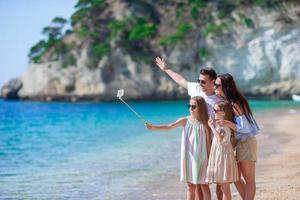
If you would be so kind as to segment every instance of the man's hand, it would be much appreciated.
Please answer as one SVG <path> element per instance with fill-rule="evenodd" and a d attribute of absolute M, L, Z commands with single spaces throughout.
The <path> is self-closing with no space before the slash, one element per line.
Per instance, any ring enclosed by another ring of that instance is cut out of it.
<path fill-rule="evenodd" d="M 166 62 L 164 61 L 165 60 L 159 57 L 156 57 L 155 60 L 157 66 L 163 71 L 165 71 L 167 69 Z"/>
<path fill-rule="evenodd" d="M 175 72 L 171 69 L 169 69 L 165 61 L 163 61 L 165 60 L 159 57 L 156 57 L 155 60 L 157 66 L 168 75 L 178 84 L 184 88 L 187 89 L 187 86 L 188 82 L 179 74 Z"/>

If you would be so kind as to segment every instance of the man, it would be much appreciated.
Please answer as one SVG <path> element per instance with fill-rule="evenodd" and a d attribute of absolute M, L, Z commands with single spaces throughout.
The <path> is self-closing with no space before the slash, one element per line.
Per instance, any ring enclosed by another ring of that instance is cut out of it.
<path fill-rule="evenodd" d="M 196 96 L 200 96 L 204 98 L 207 104 L 208 112 L 210 117 L 214 118 L 214 114 L 213 109 L 214 104 L 222 100 L 220 97 L 215 94 L 214 89 L 214 83 L 217 76 L 216 72 L 212 69 L 211 68 L 203 69 L 200 70 L 199 78 L 198 83 L 196 82 L 189 82 L 180 75 L 169 68 L 167 67 L 166 62 L 162 59 L 158 57 L 154 60 L 156 61 L 156 65 L 163 71 L 169 75 L 174 81 L 184 88 L 188 90 L 188 94 L 192 97 Z"/>
<path fill-rule="evenodd" d="M 165 61 L 159 57 L 158 56 L 155 60 L 156 64 L 160 69 L 166 73 L 177 83 L 184 88 L 188 90 L 188 94 L 192 97 L 196 96 L 200 96 L 204 98 L 206 102 L 207 107 L 209 116 L 210 118 L 214 118 L 214 112 L 213 108 L 214 104 L 222 100 L 221 97 L 220 97 L 215 94 L 214 87 L 215 79 L 217 78 L 217 74 L 216 73 L 213 69 L 209 68 L 205 69 L 201 69 L 200 72 L 198 82 L 189 82 L 180 75 L 172 70 L 167 66 Z M 221 190 L 219 186 L 217 186 L 216 190 L 218 199 L 221 200 L 222 198 L 222 194 Z M 199 197 L 199 199 L 204 199 L 201 197 Z"/>

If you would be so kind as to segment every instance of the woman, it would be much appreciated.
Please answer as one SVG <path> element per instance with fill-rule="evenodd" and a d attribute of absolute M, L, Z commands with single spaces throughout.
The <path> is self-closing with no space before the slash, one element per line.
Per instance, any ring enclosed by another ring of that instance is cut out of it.
<path fill-rule="evenodd" d="M 259 128 L 254 118 L 250 107 L 248 102 L 238 89 L 233 78 L 230 74 L 224 74 L 218 76 L 215 82 L 215 93 L 231 103 L 234 111 L 235 117 L 234 119 L 235 123 L 234 125 L 231 121 L 224 120 L 220 122 L 236 131 L 236 139 L 238 140 L 236 148 L 236 154 L 239 170 L 239 172 L 245 180 L 239 179 L 235 184 L 240 194 L 244 200 L 253 200 L 255 195 L 256 190 L 255 175 L 255 167 L 257 156 L 257 144 L 255 136 L 259 133 Z"/>

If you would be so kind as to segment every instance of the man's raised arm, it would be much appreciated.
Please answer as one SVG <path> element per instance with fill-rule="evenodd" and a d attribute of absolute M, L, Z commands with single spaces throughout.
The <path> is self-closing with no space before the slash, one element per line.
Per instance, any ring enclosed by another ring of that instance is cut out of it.
<path fill-rule="evenodd" d="M 186 89 L 187 89 L 187 84 L 188 82 L 180 75 L 172 70 L 168 68 L 165 61 L 159 57 L 156 57 L 155 61 L 157 66 L 163 71 L 167 73 L 175 82 Z"/>

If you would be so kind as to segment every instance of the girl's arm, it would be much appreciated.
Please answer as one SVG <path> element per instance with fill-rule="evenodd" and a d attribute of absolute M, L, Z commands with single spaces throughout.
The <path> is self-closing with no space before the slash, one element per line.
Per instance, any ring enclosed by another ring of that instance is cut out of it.
<path fill-rule="evenodd" d="M 208 122 L 209 127 L 212 129 L 214 128 L 213 121 L 214 123 L 213 119 L 209 119 Z"/>
<path fill-rule="evenodd" d="M 232 122 L 228 120 L 217 120 L 216 122 L 217 124 L 222 126 L 223 125 L 227 126 L 228 127 L 234 131 L 236 131 L 237 128 L 235 123 Z"/>
<path fill-rule="evenodd" d="M 165 131 L 169 130 L 174 129 L 180 126 L 185 126 L 187 121 L 187 117 L 183 117 L 178 119 L 173 123 L 166 125 L 153 125 L 150 123 L 146 123 L 146 126 L 148 130 L 159 131 Z"/>
<path fill-rule="evenodd" d="M 211 118 L 208 122 L 209 125 L 211 129 L 214 134 L 219 139 L 217 140 L 222 141 L 224 136 L 224 133 L 222 132 L 218 132 L 214 126 L 213 124 L 213 120 Z M 222 126 L 222 124 L 220 120 L 216 120 L 216 123 L 221 126 Z"/>

